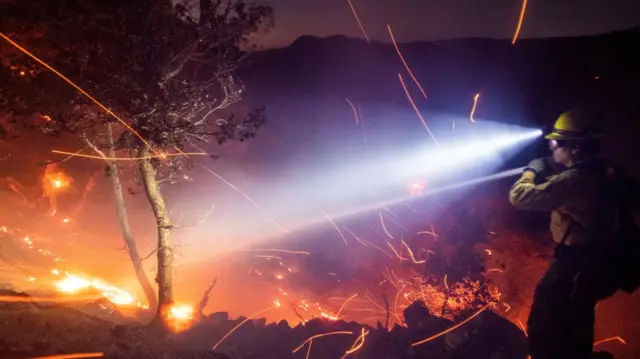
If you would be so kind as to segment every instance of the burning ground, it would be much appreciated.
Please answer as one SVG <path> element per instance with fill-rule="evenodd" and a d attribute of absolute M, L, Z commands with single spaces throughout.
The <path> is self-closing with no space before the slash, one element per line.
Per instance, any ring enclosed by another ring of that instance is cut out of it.
<path fill-rule="evenodd" d="M 3 357 L 25 357 L 58 353 L 102 352 L 113 357 L 158 357 L 161 352 L 184 358 L 203 355 L 213 348 L 234 358 L 330 358 L 346 356 L 373 357 L 526 358 L 525 324 L 533 288 L 546 265 L 550 248 L 544 230 L 524 227 L 521 219 L 490 188 L 484 188 L 463 202 L 451 196 L 437 196 L 375 211 L 347 220 L 334 220 L 329 216 L 325 225 L 218 256 L 218 264 L 189 265 L 176 269 L 182 279 L 178 288 L 182 302 L 173 311 L 175 331 L 166 341 L 136 324 L 149 319 L 141 293 L 100 266 L 83 265 L 81 260 L 61 256 L 51 248 L 63 248 L 63 239 L 29 233 L 27 224 L 20 228 L 4 225 L 1 229 L 3 283 L 6 289 L 2 297 Z M 632 323 L 634 296 L 619 296 L 599 306 L 597 339 L 610 341 L 598 345 L 621 358 L 631 358 L 638 351 L 632 334 L 638 324 Z M 66 228 L 72 221 L 49 213 L 39 218 Z M 11 290 L 28 292 L 29 300 Z M 310 340 L 312 336 L 340 332 Z M 73 237 L 73 233 L 61 231 L 62 236 Z M 33 216 L 44 211 L 27 210 Z"/>

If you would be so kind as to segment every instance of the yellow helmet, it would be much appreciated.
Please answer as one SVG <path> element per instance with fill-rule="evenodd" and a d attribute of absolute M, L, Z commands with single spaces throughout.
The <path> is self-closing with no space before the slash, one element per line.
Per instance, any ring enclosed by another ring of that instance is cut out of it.
<path fill-rule="evenodd" d="M 601 128 L 601 124 L 599 118 L 588 112 L 576 110 L 571 110 L 561 114 L 555 122 L 554 125 L 553 131 L 545 136 L 546 139 L 557 140 L 580 141 L 590 139 L 599 139 L 603 137 L 603 132 Z"/>

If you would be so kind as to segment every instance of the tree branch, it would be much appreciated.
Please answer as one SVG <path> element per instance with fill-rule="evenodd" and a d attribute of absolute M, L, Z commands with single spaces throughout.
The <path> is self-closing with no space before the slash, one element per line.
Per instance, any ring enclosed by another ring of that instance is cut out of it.
<path fill-rule="evenodd" d="M 192 227 L 202 223 L 206 221 L 212 212 L 215 206 L 216 205 L 212 205 L 211 207 L 204 215 L 197 217 L 196 221 L 192 223 L 188 224 L 174 224 L 173 228 L 179 228 Z"/>
<path fill-rule="evenodd" d="M 203 311 L 207 304 L 208 304 L 209 298 L 210 293 L 216 284 L 217 282 L 217 278 L 215 278 L 212 282 L 210 286 L 206 289 L 199 303 L 196 314 L 198 317 L 198 319 L 203 317 L 204 315 Z"/>

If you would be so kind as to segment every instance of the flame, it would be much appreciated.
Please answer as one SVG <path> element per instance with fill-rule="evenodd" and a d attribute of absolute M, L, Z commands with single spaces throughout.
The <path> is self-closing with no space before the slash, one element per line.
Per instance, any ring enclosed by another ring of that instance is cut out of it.
<path fill-rule="evenodd" d="M 194 310 L 193 306 L 184 304 L 174 304 L 169 310 L 167 314 L 167 319 L 169 323 L 170 327 L 173 331 L 178 332 L 183 331 L 187 329 L 193 324 L 194 316 Z"/>
<path fill-rule="evenodd" d="M 52 281 L 46 280 L 43 283 L 52 284 L 58 293 L 71 296 L 91 291 L 99 292 L 99 297 L 102 297 L 117 305 L 126 306 L 134 306 L 148 310 L 148 305 L 140 301 L 136 300 L 135 296 L 125 290 L 112 285 L 99 279 L 73 274 L 68 270 L 57 268 L 53 268 L 49 270 L 51 276 L 63 278 L 56 278 Z M 60 257 L 54 257 L 52 252 L 43 248 L 38 248 L 36 242 L 27 235 L 22 238 L 28 249 L 36 251 L 44 257 L 50 257 L 55 262 L 60 262 Z M 35 276 L 29 276 L 25 279 L 29 282 L 36 282 Z M 10 232 L 5 225 L 1 227 L 3 232 Z M 42 282 L 41 278 L 37 282 Z"/>
<path fill-rule="evenodd" d="M 67 273 L 67 277 L 55 283 L 55 287 L 59 292 L 67 294 L 73 294 L 92 289 L 99 291 L 102 295 L 105 298 L 117 305 L 136 305 L 137 303 L 133 295 L 126 291 L 114 286 L 108 284 L 96 279 L 91 280 L 78 276 Z"/>
<path fill-rule="evenodd" d="M 45 184 L 49 186 L 46 190 L 51 190 L 55 191 L 64 189 L 70 185 L 71 178 L 64 173 L 59 171 L 57 172 L 53 172 L 45 174 Z"/>

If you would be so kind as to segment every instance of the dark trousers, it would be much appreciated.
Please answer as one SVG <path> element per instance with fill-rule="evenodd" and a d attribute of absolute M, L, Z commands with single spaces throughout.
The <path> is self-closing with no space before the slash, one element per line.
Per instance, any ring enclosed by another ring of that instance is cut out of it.
<path fill-rule="evenodd" d="M 532 306 L 528 321 L 528 329 L 529 349 L 532 359 L 587 359 L 591 357 L 594 338 L 595 308 L 599 297 L 597 288 L 598 276 L 594 271 L 589 269 L 589 256 L 586 251 L 577 248 L 561 245 L 556 248 L 555 259 L 537 286 L 535 292 Z"/>

